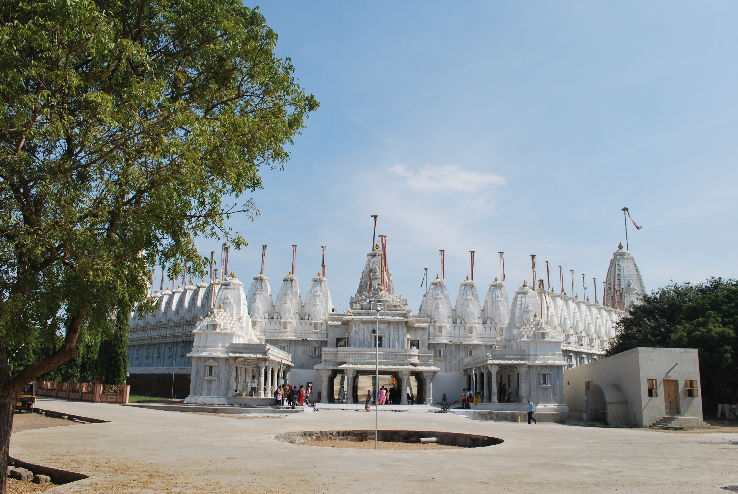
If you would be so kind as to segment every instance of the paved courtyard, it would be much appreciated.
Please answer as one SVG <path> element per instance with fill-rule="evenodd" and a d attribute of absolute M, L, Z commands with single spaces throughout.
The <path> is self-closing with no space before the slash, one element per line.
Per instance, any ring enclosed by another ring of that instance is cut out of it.
<path fill-rule="evenodd" d="M 350 410 L 328 410 L 275 417 L 263 416 L 236 418 L 137 408 L 117 405 L 70 402 L 40 398 L 38 407 L 107 420 L 111 422 L 27 430 L 13 434 L 10 454 L 30 462 L 84 473 L 91 478 L 54 488 L 54 493 L 143 492 L 344 493 L 348 492 L 417 493 L 486 492 L 538 493 L 581 492 L 630 492 L 647 493 L 726 492 L 720 487 L 738 484 L 738 434 L 676 434 L 642 430 L 583 427 L 546 423 L 536 424 L 476 421 L 457 415 L 415 410 L 404 412 L 379 412 L 380 428 L 438 430 L 490 435 L 505 439 L 503 444 L 484 448 L 429 450 L 371 450 L 298 446 L 276 440 L 274 435 L 288 431 L 374 428 L 374 414 Z"/>

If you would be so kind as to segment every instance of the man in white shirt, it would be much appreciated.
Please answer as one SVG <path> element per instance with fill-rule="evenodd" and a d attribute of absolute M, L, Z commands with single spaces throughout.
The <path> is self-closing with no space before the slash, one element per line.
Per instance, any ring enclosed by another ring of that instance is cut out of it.
<path fill-rule="evenodd" d="M 258 381 L 256 377 L 252 375 L 251 386 L 251 396 L 254 397 L 256 396 L 257 389 L 258 385 Z"/>

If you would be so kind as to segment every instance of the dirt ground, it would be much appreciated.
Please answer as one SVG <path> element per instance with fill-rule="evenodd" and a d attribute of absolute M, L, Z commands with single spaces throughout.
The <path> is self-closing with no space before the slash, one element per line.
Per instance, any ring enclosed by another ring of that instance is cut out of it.
<path fill-rule="evenodd" d="M 8 478 L 7 493 L 10 494 L 31 494 L 48 490 L 55 486 L 52 484 L 39 485 L 32 482 Z"/>
<path fill-rule="evenodd" d="M 22 431 L 45 428 L 52 427 L 74 425 L 79 425 L 76 423 L 65 419 L 48 417 L 35 413 L 18 413 L 14 415 L 13 422 L 12 433 L 22 432 Z"/>
<path fill-rule="evenodd" d="M 333 440 L 310 440 L 305 442 L 295 443 L 304 446 L 315 446 L 337 448 L 368 449 L 375 449 L 375 444 L 373 440 L 365 441 Z M 377 449 L 392 450 L 427 450 L 450 449 L 457 449 L 460 447 L 430 443 L 426 444 L 377 441 Z"/>
<path fill-rule="evenodd" d="M 738 484 L 735 455 L 738 450 L 738 434 L 706 429 L 704 434 L 662 434 L 636 429 L 604 428 L 542 423 L 536 425 L 474 420 L 455 414 L 430 413 L 420 408 L 401 413 L 380 412 L 379 424 L 383 429 L 437 431 L 487 435 L 504 439 L 504 443 L 489 447 L 412 450 L 374 450 L 370 440 L 367 449 L 329 447 L 306 447 L 278 440 L 280 434 L 305 431 L 373 429 L 375 414 L 356 413 L 349 409 L 322 409 L 317 413 L 290 414 L 275 421 L 262 416 L 241 420 L 230 420 L 208 414 L 183 413 L 115 405 L 42 399 L 45 408 L 71 414 L 102 419 L 108 422 L 30 430 L 13 435 L 10 454 L 30 462 L 81 473 L 90 478 L 54 487 L 51 492 L 62 494 L 85 494 L 102 492 L 147 494 L 199 492 L 252 494 L 259 493 L 286 494 L 297 490 L 318 494 L 396 492 L 434 494 L 453 492 L 496 492 L 504 489 L 508 494 L 567 493 L 573 489 L 591 494 L 629 493 L 646 494 L 723 493 L 722 487 Z M 289 483 L 274 482 L 288 471 Z"/>

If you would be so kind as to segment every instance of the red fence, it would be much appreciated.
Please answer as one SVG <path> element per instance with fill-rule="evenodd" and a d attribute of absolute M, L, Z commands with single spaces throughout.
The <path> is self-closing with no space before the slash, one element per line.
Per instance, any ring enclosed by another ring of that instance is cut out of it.
<path fill-rule="evenodd" d="M 94 382 L 92 383 L 74 383 L 43 381 L 39 381 L 37 384 L 36 394 L 40 395 L 73 400 L 90 401 L 98 403 L 128 403 L 130 389 L 130 385 L 111 385 Z"/>

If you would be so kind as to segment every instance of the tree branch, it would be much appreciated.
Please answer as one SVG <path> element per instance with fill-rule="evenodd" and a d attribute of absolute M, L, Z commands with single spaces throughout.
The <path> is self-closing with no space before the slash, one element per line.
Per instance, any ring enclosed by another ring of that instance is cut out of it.
<path fill-rule="evenodd" d="M 17 395 L 27 384 L 75 357 L 77 352 L 77 342 L 81 326 L 88 311 L 88 307 L 82 307 L 71 317 L 67 329 L 65 338 L 61 348 L 54 353 L 27 367 L 11 379 L 10 384 L 10 392 Z"/>

